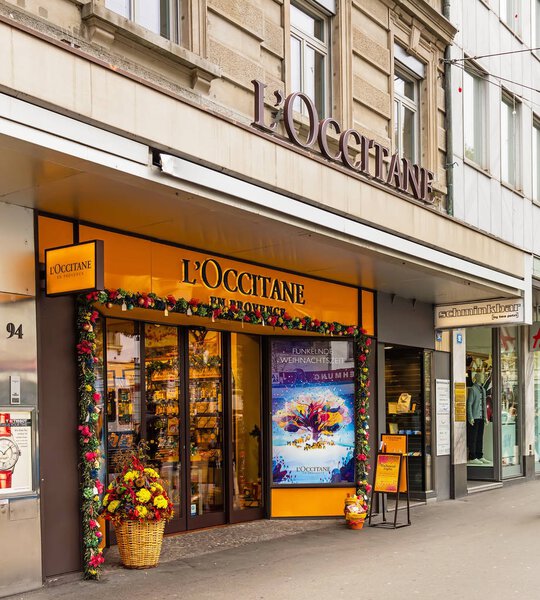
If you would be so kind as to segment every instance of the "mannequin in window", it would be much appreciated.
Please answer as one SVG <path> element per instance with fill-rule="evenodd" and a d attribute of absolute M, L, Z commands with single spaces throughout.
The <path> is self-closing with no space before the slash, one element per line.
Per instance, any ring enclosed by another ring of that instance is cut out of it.
<path fill-rule="evenodd" d="M 492 463 L 483 457 L 483 442 L 484 426 L 487 421 L 487 413 L 486 392 L 483 385 L 484 381 L 484 373 L 481 371 L 473 374 L 473 385 L 468 388 L 467 399 L 467 417 L 468 457 L 470 465 L 476 465 L 480 466 Z"/>

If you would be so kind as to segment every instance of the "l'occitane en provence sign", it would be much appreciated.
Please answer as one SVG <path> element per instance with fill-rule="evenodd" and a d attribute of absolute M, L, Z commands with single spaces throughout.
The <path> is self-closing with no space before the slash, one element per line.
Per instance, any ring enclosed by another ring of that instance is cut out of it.
<path fill-rule="evenodd" d="M 99 290 L 103 288 L 103 240 L 94 240 L 83 243 L 45 250 L 46 290 L 46 294 L 50 296 Z"/>

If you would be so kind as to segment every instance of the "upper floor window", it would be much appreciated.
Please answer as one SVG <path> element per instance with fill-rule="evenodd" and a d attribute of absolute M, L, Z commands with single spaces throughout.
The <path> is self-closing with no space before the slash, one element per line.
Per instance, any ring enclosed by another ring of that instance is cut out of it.
<path fill-rule="evenodd" d="M 178 25 L 180 21 L 180 4 L 179 0 L 105 0 L 105 6 L 110 10 L 134 22 L 151 31 L 175 42 L 180 43 L 180 31 Z"/>
<path fill-rule="evenodd" d="M 466 69 L 463 73 L 463 121 L 464 143 L 464 156 L 468 159 L 483 167 L 485 162 L 485 153 L 487 145 L 485 139 L 486 133 L 485 112 L 485 80 L 472 70 Z"/>
<path fill-rule="evenodd" d="M 533 33 L 533 46 L 536 48 L 540 48 L 540 0 L 536 0 L 534 7 L 535 16 L 534 20 Z M 540 52 L 536 51 L 537 57 Z"/>
<path fill-rule="evenodd" d="M 408 53 L 400 45 L 394 45 L 394 52 L 395 57 L 393 94 L 394 102 L 394 149 L 403 157 L 415 163 L 419 162 L 421 152 L 420 143 L 420 116 L 421 108 L 420 85 L 425 76 L 425 65 Z"/>
<path fill-rule="evenodd" d="M 521 11 L 524 4 L 523 0 L 500 0 L 500 18 L 514 33 L 519 34 L 521 33 L 521 26 L 522 18 Z"/>
<path fill-rule="evenodd" d="M 533 122 L 533 133 L 532 154 L 533 158 L 532 162 L 533 182 L 533 199 L 540 204 L 540 117 L 535 115 Z"/>
<path fill-rule="evenodd" d="M 521 168 L 520 163 L 520 140 L 521 106 L 518 100 L 513 96 L 503 91 L 501 103 L 501 177 L 503 181 L 517 188 L 520 183 L 519 177 Z"/>
<path fill-rule="evenodd" d="M 312 99 L 321 118 L 326 116 L 330 87 L 328 79 L 329 45 L 329 22 L 326 16 L 302 4 L 290 4 L 291 92 L 301 91 Z M 304 104 L 298 101 L 294 108 L 299 112 L 307 113 Z"/>

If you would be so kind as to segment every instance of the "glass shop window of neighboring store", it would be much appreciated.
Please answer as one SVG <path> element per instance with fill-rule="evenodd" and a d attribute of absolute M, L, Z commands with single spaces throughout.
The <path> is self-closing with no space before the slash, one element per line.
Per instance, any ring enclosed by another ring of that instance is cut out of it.
<path fill-rule="evenodd" d="M 494 419 L 493 409 L 494 405 L 493 388 L 493 329 L 485 327 L 478 327 L 467 330 L 466 339 L 466 373 L 467 401 L 466 405 L 468 465 L 479 467 L 494 467 Z"/>
<path fill-rule="evenodd" d="M 503 477 L 521 474 L 521 437 L 519 413 L 520 409 L 519 347 L 519 331 L 517 327 L 501 327 L 500 334 L 501 391 L 501 416 L 502 438 L 501 442 Z"/>
<path fill-rule="evenodd" d="M 535 417 L 534 421 L 535 433 L 535 469 L 538 473 L 540 470 L 540 351 L 535 351 L 534 353 L 534 413 Z"/>
<path fill-rule="evenodd" d="M 426 386 L 429 400 L 431 361 L 421 349 L 393 346 L 385 346 L 385 363 L 386 433 L 396 435 L 407 435 L 407 441 L 409 472 L 409 483 L 411 492 L 422 492 L 431 488 L 431 450 L 426 440 L 431 440 L 430 429 L 426 431 L 425 413 L 431 415 L 431 410 L 426 410 L 425 402 L 426 398 Z"/>

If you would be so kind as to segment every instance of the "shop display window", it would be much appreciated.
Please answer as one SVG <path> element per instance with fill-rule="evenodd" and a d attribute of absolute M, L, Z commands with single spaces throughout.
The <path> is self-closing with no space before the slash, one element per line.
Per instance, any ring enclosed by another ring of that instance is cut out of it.
<path fill-rule="evenodd" d="M 501 392 L 501 418 L 502 436 L 501 441 L 503 477 L 519 474 L 521 461 L 520 428 L 519 410 L 520 406 L 519 367 L 519 339 L 517 327 L 502 327 L 500 333 Z"/>
<path fill-rule="evenodd" d="M 354 480 L 354 365 L 353 342 L 349 340 L 309 340 L 288 339 L 271 341 L 272 370 L 272 484 L 276 486 L 299 485 L 350 485 Z"/>
<path fill-rule="evenodd" d="M 145 426 L 150 458 L 158 470 L 162 479 L 166 482 L 169 495 L 173 503 L 176 514 L 181 514 L 181 470 L 180 447 L 180 426 L 181 422 L 179 390 L 179 349 L 177 328 L 158 324 L 145 324 L 144 349 L 146 407 Z"/>
<path fill-rule="evenodd" d="M 466 406 L 467 432 L 468 466 L 485 468 L 494 466 L 494 418 L 493 409 L 494 405 L 493 388 L 493 357 L 492 353 L 493 343 L 492 328 L 483 327 L 467 330 L 466 341 L 466 372 L 467 402 Z"/>
<path fill-rule="evenodd" d="M 423 351 L 419 349 L 394 346 L 385 346 L 385 355 L 386 434 L 407 435 L 409 478 L 410 492 L 422 492 L 426 490 L 425 465 L 425 433 L 424 410 L 424 385 L 423 372 L 424 358 Z"/>
<path fill-rule="evenodd" d="M 190 431 L 191 491 L 190 514 L 193 517 L 224 510 L 223 417 L 222 362 L 222 334 L 214 331 L 191 329 L 189 333 L 189 399 Z"/>
<path fill-rule="evenodd" d="M 535 469 L 538 473 L 540 470 L 540 352 L 534 352 L 534 413 L 535 417 L 534 421 L 535 431 Z"/>
<path fill-rule="evenodd" d="M 107 321 L 106 338 L 107 378 L 107 448 L 109 479 L 112 480 L 119 469 L 117 462 L 120 451 L 132 449 L 139 442 L 141 431 L 140 341 L 139 323 L 135 322 L 111 319 Z"/>

